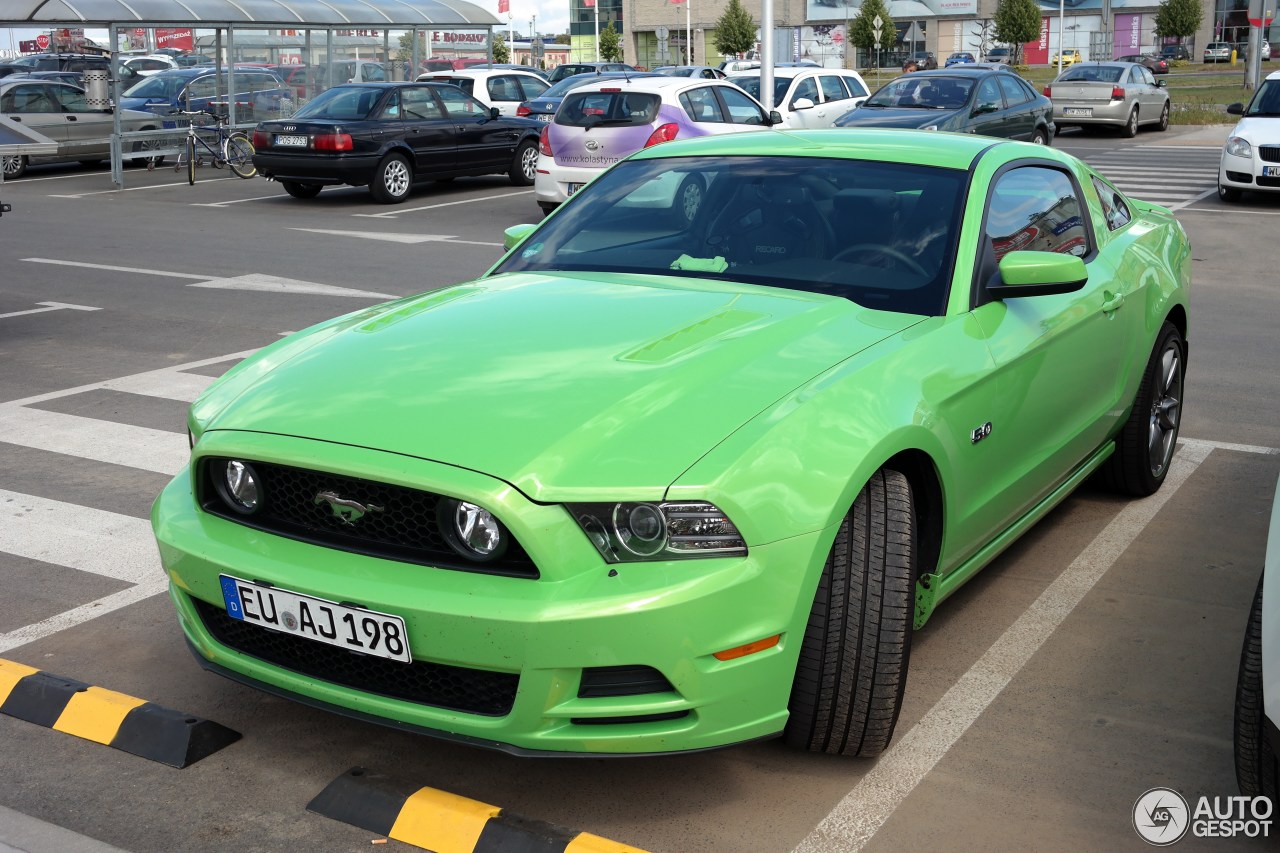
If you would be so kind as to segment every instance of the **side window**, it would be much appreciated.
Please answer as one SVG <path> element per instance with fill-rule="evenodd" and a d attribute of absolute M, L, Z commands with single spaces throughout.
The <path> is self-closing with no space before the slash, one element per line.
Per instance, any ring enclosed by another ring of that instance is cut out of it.
<path fill-rule="evenodd" d="M 825 101 L 838 101 L 848 99 L 849 95 L 840 77 L 835 75 L 822 75 L 819 79 L 820 87 Z"/>
<path fill-rule="evenodd" d="M 681 94 L 680 101 L 686 112 L 693 121 L 707 123 L 720 123 L 724 121 L 724 117 L 712 87 L 701 87 Z"/>
<path fill-rule="evenodd" d="M 1007 103 L 1010 107 L 1027 102 L 1030 99 L 1025 88 L 1020 82 L 1011 75 L 1002 75 L 998 79 Z"/>
<path fill-rule="evenodd" d="M 523 91 L 523 100 L 531 100 L 540 96 L 545 92 L 549 85 L 544 81 L 530 77 L 520 77 L 517 82 Z"/>
<path fill-rule="evenodd" d="M 1007 253 L 1018 250 L 1048 251 L 1083 256 L 1090 252 L 1089 239 L 1084 227 L 1083 205 L 1072 183 L 1065 173 L 1045 167 L 1028 166 L 1008 171 L 999 178 L 991 195 L 987 218 L 986 234 L 991 243 L 997 263 Z"/>
<path fill-rule="evenodd" d="M 789 103 L 793 106 L 798 99 L 807 98 L 816 103 L 819 101 L 817 84 L 813 78 L 807 78 L 796 84 L 794 93 Z"/>
<path fill-rule="evenodd" d="M 78 113 L 86 113 L 91 112 L 85 93 L 69 87 L 59 86 L 53 88 L 52 92 L 64 111 Z"/>
<path fill-rule="evenodd" d="M 759 106 L 746 95 L 734 88 L 728 86 L 716 87 L 725 105 L 729 123 L 757 125 L 765 124 L 767 117 Z"/>
<path fill-rule="evenodd" d="M 402 98 L 403 118 L 412 120 L 419 119 L 437 119 L 442 117 L 442 112 L 436 102 L 429 87 L 417 87 L 402 89 Z"/>
<path fill-rule="evenodd" d="M 491 101 L 516 101 L 521 100 L 520 91 L 513 77 L 505 74 L 488 79 L 487 84 L 487 92 Z"/>
<path fill-rule="evenodd" d="M 477 117 L 488 114 L 488 109 L 460 89 L 453 86 L 440 86 L 436 88 L 440 99 L 444 103 L 446 112 L 451 116 L 457 118 Z"/>
<path fill-rule="evenodd" d="M 396 91 L 392 91 L 383 107 L 379 118 L 386 120 L 397 120 L 403 118 L 400 92 Z"/>
<path fill-rule="evenodd" d="M 994 78 L 990 77 L 983 80 L 979 86 L 976 103 L 979 105 L 986 104 L 994 104 L 999 109 L 1003 109 L 1004 106 L 999 86 Z"/>
<path fill-rule="evenodd" d="M 367 65 L 363 67 L 363 79 L 366 81 L 385 82 L 385 77 L 384 69 L 379 65 Z"/>
<path fill-rule="evenodd" d="M 10 89 L 0 101 L 0 109 L 7 113 L 39 113 L 58 112 L 58 107 L 48 95 L 43 86 L 30 84 L 16 86 Z"/>
<path fill-rule="evenodd" d="M 852 77 L 843 77 L 842 79 L 851 94 L 851 97 L 857 98 L 867 96 L 868 92 L 865 86 L 861 85 L 857 79 Z"/>
<path fill-rule="evenodd" d="M 1098 194 L 1108 229 L 1114 231 L 1124 226 L 1131 220 L 1132 216 L 1122 196 L 1113 188 L 1095 176 L 1092 180 L 1094 188 Z"/>
<path fill-rule="evenodd" d="M 1145 81 L 1149 86 L 1155 87 L 1157 85 L 1153 74 L 1149 68 L 1143 67 L 1141 70 Z"/>

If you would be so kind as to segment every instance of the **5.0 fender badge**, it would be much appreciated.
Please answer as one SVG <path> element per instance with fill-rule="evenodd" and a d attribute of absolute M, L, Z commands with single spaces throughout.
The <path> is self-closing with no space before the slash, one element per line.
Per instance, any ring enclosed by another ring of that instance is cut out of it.
<path fill-rule="evenodd" d="M 971 442 L 974 444 L 978 443 L 991 434 L 993 427 L 989 421 L 971 431 Z"/>

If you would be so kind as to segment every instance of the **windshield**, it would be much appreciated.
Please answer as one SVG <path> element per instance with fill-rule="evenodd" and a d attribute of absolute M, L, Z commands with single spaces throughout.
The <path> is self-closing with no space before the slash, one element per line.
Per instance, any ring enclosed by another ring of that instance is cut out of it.
<path fill-rule="evenodd" d="M 294 114 L 293 118 L 356 120 L 363 120 L 369 117 L 385 89 L 380 87 L 350 85 L 331 88 L 311 100 Z"/>
<path fill-rule="evenodd" d="M 184 75 L 170 75 L 161 73 L 146 78 L 123 93 L 124 97 L 157 98 L 172 102 L 181 89 L 189 78 Z"/>
<path fill-rule="evenodd" d="M 583 272 L 711 279 L 840 296 L 869 308 L 923 315 L 939 315 L 944 308 L 967 172 L 896 163 L 804 157 L 698 157 L 624 161 L 595 179 L 496 268 L 494 272 Z M 681 200 L 691 185 L 703 188 L 705 200 L 690 217 Z"/>
<path fill-rule="evenodd" d="M 975 83 L 970 78 L 921 76 L 913 75 L 896 79 L 883 87 L 864 102 L 863 107 L 882 108 L 945 109 L 958 109 L 966 103 Z"/>
<path fill-rule="evenodd" d="M 1111 66 L 1077 66 L 1065 72 L 1057 79 L 1061 82 L 1100 82 L 1113 84 L 1119 82 L 1123 73 L 1127 69 Z"/>
<path fill-rule="evenodd" d="M 1263 81 L 1244 114 L 1250 116 L 1257 116 L 1280 117 L 1280 80 L 1272 79 Z"/>

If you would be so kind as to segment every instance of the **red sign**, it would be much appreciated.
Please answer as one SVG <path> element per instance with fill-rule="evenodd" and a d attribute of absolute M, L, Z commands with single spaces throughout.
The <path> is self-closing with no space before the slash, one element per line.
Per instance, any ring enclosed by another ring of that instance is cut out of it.
<path fill-rule="evenodd" d="M 46 34 L 39 34 L 35 40 L 38 48 L 42 50 L 47 49 L 50 44 L 50 37 Z"/>
<path fill-rule="evenodd" d="M 509 0 L 499 0 L 498 5 L 498 12 L 501 14 L 509 14 Z"/>
<path fill-rule="evenodd" d="M 1269 13 L 1265 18 L 1249 18 L 1248 20 L 1251 26 L 1258 27 L 1268 26 L 1272 22 L 1273 18 Z"/>
<path fill-rule="evenodd" d="M 159 28 L 155 29 L 156 44 L 157 48 L 165 47 L 186 50 L 194 50 L 193 30 L 189 28 L 179 29 L 164 29 Z"/>

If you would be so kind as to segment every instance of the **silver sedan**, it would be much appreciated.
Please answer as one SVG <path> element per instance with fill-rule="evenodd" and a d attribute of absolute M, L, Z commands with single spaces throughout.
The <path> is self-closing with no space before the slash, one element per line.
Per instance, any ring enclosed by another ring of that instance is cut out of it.
<path fill-rule="evenodd" d="M 1163 81 L 1157 81 L 1149 69 L 1139 64 L 1128 62 L 1090 62 L 1076 65 L 1065 71 L 1045 88 L 1044 93 L 1053 103 L 1054 120 L 1058 127 L 1099 125 L 1117 127 L 1127 137 L 1136 136 L 1140 125 L 1155 125 L 1160 132 L 1166 130 L 1169 122 L 1170 97 Z"/>

